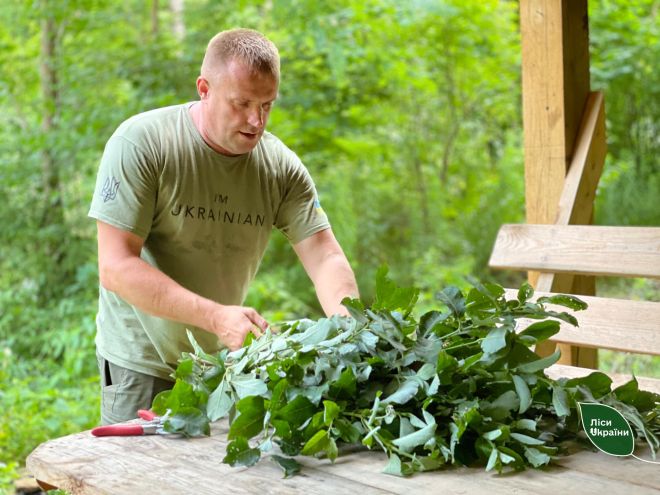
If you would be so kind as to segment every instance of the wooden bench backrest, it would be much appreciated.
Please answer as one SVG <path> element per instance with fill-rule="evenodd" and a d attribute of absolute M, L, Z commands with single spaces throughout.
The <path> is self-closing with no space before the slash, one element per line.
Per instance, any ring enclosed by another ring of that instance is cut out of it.
<path fill-rule="evenodd" d="M 591 275 L 660 278 L 660 227 L 624 227 L 533 225 L 503 225 L 498 234 L 489 264 L 494 268 Z M 562 323 L 561 331 L 553 337 L 553 341 L 579 346 L 608 349 L 645 354 L 660 355 L 660 302 L 638 301 L 581 296 L 590 305 L 587 310 L 575 314 L 580 324 L 578 328 Z"/>
<path fill-rule="evenodd" d="M 537 270 L 543 272 L 612 276 L 660 278 L 660 227 L 624 227 L 565 225 L 518 225 L 508 224 L 502 226 L 498 234 L 489 263 L 492 268 L 522 270 Z"/>

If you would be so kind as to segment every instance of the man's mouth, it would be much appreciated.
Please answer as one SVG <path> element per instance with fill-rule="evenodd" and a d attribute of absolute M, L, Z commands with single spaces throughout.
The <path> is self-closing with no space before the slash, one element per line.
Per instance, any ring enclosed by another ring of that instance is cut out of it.
<path fill-rule="evenodd" d="M 247 132 L 239 131 L 240 134 L 249 139 L 253 139 L 258 136 L 258 133 L 251 133 Z"/>

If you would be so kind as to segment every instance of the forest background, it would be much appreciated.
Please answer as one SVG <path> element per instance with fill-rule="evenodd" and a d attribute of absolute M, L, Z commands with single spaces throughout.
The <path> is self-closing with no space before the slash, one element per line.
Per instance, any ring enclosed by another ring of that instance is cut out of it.
<path fill-rule="evenodd" d="M 159 0 L 11 0 L 0 2 L 0 404 L 0 492 L 9 491 L 26 455 L 42 441 L 96 425 L 98 418 L 98 382 L 94 343 L 98 281 L 94 222 L 87 217 L 99 160 L 106 141 L 120 122 L 137 112 L 196 99 L 195 81 L 207 41 L 219 30 L 242 25 L 263 31 L 279 46 L 282 59 L 281 91 L 268 127 L 301 157 L 315 179 L 322 204 L 355 271 L 365 301 L 372 298 L 375 269 L 386 262 L 396 282 L 422 288 L 422 304 L 432 305 L 434 293 L 448 284 L 464 286 L 466 275 L 515 286 L 523 276 L 488 271 L 487 262 L 496 231 L 503 222 L 524 222 L 520 39 L 517 1 L 411 0 L 267 0 L 263 1 Z M 607 225 L 660 225 L 660 180 L 658 120 L 660 112 L 660 35 L 657 0 L 591 0 L 590 7 L 591 87 L 606 94 L 608 153 L 597 196 L 595 223 Z M 275 232 L 247 301 L 271 321 L 322 315 L 311 286 L 284 237 Z M 659 300 L 659 284 L 635 279 L 625 284 L 599 281 L 599 292 Z M 658 361 L 630 362 L 627 356 L 605 355 L 605 366 L 644 366 L 646 374 L 660 375 Z"/>

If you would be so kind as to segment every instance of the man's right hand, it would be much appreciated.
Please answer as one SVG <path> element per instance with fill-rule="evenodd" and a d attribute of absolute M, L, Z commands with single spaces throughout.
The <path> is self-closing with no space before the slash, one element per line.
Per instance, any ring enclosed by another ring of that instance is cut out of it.
<path fill-rule="evenodd" d="M 232 351 L 239 349 L 242 345 L 248 333 L 252 332 L 257 337 L 261 336 L 264 331 L 268 328 L 269 324 L 257 311 L 250 307 L 218 305 L 210 317 L 210 327 L 208 330 L 217 335 L 221 343 Z"/>

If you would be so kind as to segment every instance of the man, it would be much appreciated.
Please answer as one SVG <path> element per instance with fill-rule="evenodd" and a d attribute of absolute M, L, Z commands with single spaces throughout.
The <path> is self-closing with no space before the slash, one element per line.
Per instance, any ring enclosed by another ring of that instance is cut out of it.
<path fill-rule="evenodd" d="M 224 346 L 236 350 L 250 331 L 258 337 L 269 325 L 256 310 L 241 305 L 263 255 L 273 225 L 288 237 L 312 282 L 325 314 L 346 313 L 340 302 L 345 296 L 358 296 L 354 275 L 319 203 L 313 181 L 296 155 L 264 128 L 279 91 L 279 54 L 273 43 L 254 30 L 236 29 L 219 33 L 209 43 L 197 82 L 199 101 L 150 111 L 133 117 L 122 123 L 106 144 L 89 215 L 97 220 L 100 290 L 96 340 L 102 385 L 102 424 L 134 419 L 138 408 L 148 408 L 156 394 L 173 386 L 170 376 L 182 351 L 191 351 L 186 332 L 189 328 L 207 353 Z"/>

